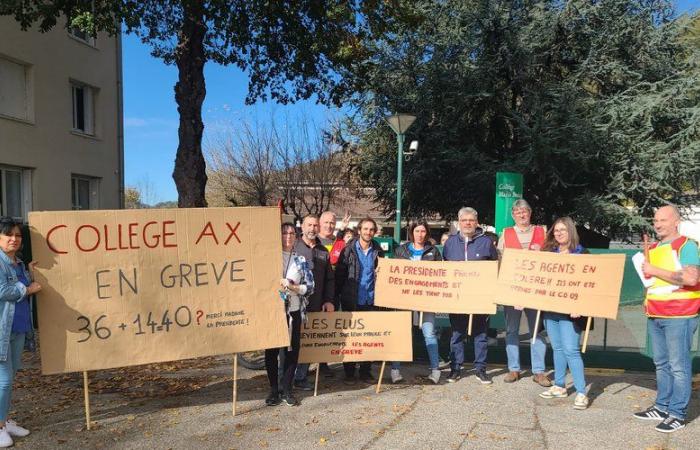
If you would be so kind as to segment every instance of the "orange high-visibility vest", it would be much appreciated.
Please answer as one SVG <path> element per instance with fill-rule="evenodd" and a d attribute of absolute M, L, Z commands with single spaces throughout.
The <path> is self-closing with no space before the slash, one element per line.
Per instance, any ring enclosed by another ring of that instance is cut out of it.
<path fill-rule="evenodd" d="M 693 286 L 680 286 L 677 290 L 664 294 L 652 293 L 654 286 L 651 287 L 646 296 L 645 303 L 645 309 L 647 316 L 651 317 L 666 318 L 673 318 L 694 317 L 700 310 L 700 282 Z M 688 241 L 688 237 L 682 236 L 670 242 L 673 251 L 679 256 L 682 248 Z M 675 271 L 677 267 L 660 267 L 664 270 Z M 659 243 L 654 243 L 650 248 L 655 248 Z"/>
<path fill-rule="evenodd" d="M 528 248 L 529 250 L 540 249 L 544 246 L 545 238 L 545 231 L 543 226 L 534 226 L 532 239 Z M 522 249 L 522 245 L 518 239 L 516 231 L 512 226 L 504 230 L 504 247 L 507 248 Z M 537 245 L 540 247 L 533 247 Z"/>

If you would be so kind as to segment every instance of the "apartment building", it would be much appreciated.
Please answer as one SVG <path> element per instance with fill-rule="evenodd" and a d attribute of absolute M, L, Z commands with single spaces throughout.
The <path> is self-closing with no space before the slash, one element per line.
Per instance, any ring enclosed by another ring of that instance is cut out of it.
<path fill-rule="evenodd" d="M 123 206 L 123 147 L 121 37 L 101 34 L 94 38 L 77 29 L 69 30 L 59 24 L 46 34 L 35 30 L 23 31 L 11 16 L 0 16 L 0 215 L 26 219 L 29 211 L 50 210 L 115 209 Z"/>

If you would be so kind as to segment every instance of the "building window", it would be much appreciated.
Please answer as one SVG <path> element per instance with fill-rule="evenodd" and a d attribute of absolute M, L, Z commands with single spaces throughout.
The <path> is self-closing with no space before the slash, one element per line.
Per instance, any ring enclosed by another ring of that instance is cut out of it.
<path fill-rule="evenodd" d="M 92 46 L 96 46 L 96 37 L 90 36 L 88 32 L 82 30 L 78 27 L 70 27 L 68 33 L 74 38 L 78 40 L 88 44 Z"/>
<path fill-rule="evenodd" d="M 30 74 L 30 66 L 5 58 L 0 55 L 0 114 L 9 117 L 29 121 L 33 120 L 33 107 L 32 90 Z"/>
<path fill-rule="evenodd" d="M 0 216 L 9 216 L 18 219 L 26 219 L 27 214 L 31 207 L 31 187 L 30 170 L 20 168 L 5 166 L 0 166 Z"/>
<path fill-rule="evenodd" d="M 99 179 L 91 177 L 73 175 L 71 181 L 72 209 L 75 210 L 82 210 L 97 209 L 98 207 L 99 191 Z"/>
<path fill-rule="evenodd" d="M 83 84 L 71 83 L 72 104 L 73 114 L 73 130 L 83 133 L 91 135 L 95 134 L 94 120 L 95 88 Z"/>

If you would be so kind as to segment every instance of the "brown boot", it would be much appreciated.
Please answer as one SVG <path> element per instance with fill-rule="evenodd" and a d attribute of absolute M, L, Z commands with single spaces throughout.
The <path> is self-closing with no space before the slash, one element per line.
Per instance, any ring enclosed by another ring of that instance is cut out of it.
<path fill-rule="evenodd" d="M 543 373 L 537 373 L 539 374 L 534 374 L 532 378 L 534 382 L 538 384 L 543 387 L 548 387 L 552 386 L 552 383 L 547 376 Z"/>
<path fill-rule="evenodd" d="M 520 373 L 516 371 L 510 371 L 504 378 L 504 382 L 507 383 L 512 383 L 518 381 L 520 377 Z"/>

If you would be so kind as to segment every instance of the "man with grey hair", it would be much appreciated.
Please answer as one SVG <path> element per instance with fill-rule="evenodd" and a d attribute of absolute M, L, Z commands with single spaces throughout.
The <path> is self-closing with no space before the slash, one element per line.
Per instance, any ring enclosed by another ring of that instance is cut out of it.
<path fill-rule="evenodd" d="M 498 255 L 493 242 L 484 232 L 478 223 L 478 214 L 476 210 L 470 207 L 462 207 L 458 213 L 459 232 L 450 236 L 444 245 L 443 258 L 448 261 L 498 260 Z M 476 374 L 476 379 L 483 384 L 491 384 L 492 382 L 486 371 L 486 364 L 488 345 L 487 329 L 489 316 L 485 314 L 474 314 L 472 318 L 472 326 L 474 345 L 474 367 Z M 447 379 L 448 382 L 457 382 L 461 377 L 461 371 L 464 360 L 464 341 L 467 332 L 468 318 L 467 314 L 449 314 L 452 331 L 450 346 L 451 356 L 451 372 Z"/>
<path fill-rule="evenodd" d="M 531 361 L 533 377 L 533 381 L 544 387 L 548 387 L 552 385 L 545 373 L 545 365 L 546 345 L 541 334 L 535 328 L 537 311 L 530 309 L 524 309 L 520 307 L 503 306 L 506 324 L 506 350 L 509 373 L 504 377 L 504 382 L 509 383 L 517 381 L 521 375 L 521 371 L 519 354 L 521 317 L 524 310 L 526 315 L 530 335 L 536 334 L 535 342 L 529 339 Z M 498 243 L 499 253 L 508 248 L 538 251 L 543 247 L 546 233 L 544 227 L 531 224 L 531 216 L 532 210 L 528 202 L 523 199 L 517 199 L 512 206 L 512 216 L 515 222 L 515 226 L 504 229 Z"/>

